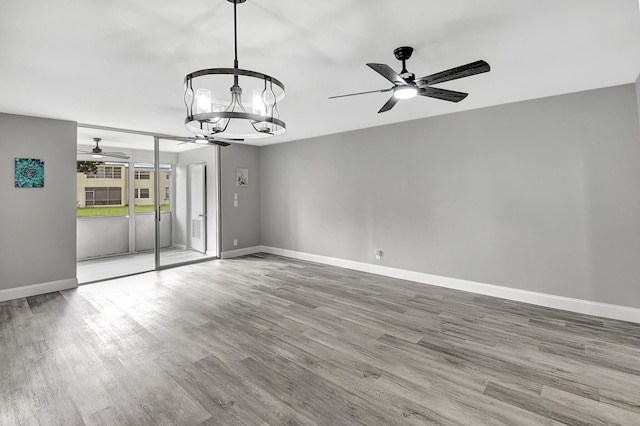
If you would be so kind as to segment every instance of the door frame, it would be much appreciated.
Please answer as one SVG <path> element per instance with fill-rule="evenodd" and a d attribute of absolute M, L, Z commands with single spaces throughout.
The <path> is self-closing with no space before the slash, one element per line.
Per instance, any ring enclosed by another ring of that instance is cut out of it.
<path fill-rule="evenodd" d="M 208 247 L 207 241 L 208 233 L 208 219 L 207 202 L 208 198 L 207 187 L 207 165 L 206 161 L 201 163 L 194 163 L 187 166 L 188 173 L 187 180 L 187 218 L 187 248 L 206 254 Z M 203 231 L 201 237 L 203 245 L 203 250 L 195 249 L 192 244 L 193 232 L 193 212 L 192 169 L 195 167 L 203 167 L 202 184 L 202 217 L 203 223 L 202 227 Z"/>
<path fill-rule="evenodd" d="M 182 262 L 163 266 L 160 262 L 161 245 L 160 232 L 161 211 L 160 206 L 160 139 L 185 143 L 186 137 L 143 131 L 84 123 L 78 123 L 77 128 L 100 130 L 108 132 L 116 132 L 153 138 L 154 144 L 153 152 L 154 172 L 154 201 L 155 229 L 154 248 L 155 270 L 159 270 L 197 262 L 220 258 L 222 243 L 222 228 L 221 163 L 220 146 L 215 146 L 214 162 L 206 162 L 214 168 L 209 168 L 205 182 L 206 200 L 204 208 L 206 217 L 205 227 L 206 231 L 205 244 L 206 254 L 211 253 L 212 257 L 201 260 Z M 131 241 L 135 225 L 130 222 L 129 231 L 129 253 L 135 248 L 135 241 Z M 215 237 L 210 233 L 214 231 L 209 225 L 209 220 L 212 213 L 215 217 L 215 222 L 211 225 L 215 226 Z M 131 184 L 127 191 L 130 200 L 135 200 Z M 133 217 L 134 201 L 130 201 L 130 217 Z M 130 161 L 129 173 L 133 174 L 133 165 Z M 210 245 L 208 239 L 214 237 L 216 238 Z M 207 248 L 215 246 L 212 254 Z M 209 203 L 214 202 L 210 208 Z M 213 185 L 207 185 L 213 181 Z M 133 177 L 129 176 L 133 182 Z"/>

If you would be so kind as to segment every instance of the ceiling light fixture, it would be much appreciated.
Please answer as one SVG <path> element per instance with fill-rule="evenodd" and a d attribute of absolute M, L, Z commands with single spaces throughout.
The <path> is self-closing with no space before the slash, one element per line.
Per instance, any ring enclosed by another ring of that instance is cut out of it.
<path fill-rule="evenodd" d="M 243 3 L 247 0 L 226 0 L 234 4 L 234 47 L 235 55 L 233 68 L 215 68 L 199 70 L 189 74 L 184 78 L 185 88 L 184 100 L 187 111 L 185 126 L 188 130 L 197 135 L 249 139 L 261 138 L 283 134 L 286 129 L 286 123 L 279 119 L 278 104 L 285 96 L 285 86 L 278 80 L 266 74 L 238 68 L 238 61 L 236 8 L 238 3 Z M 240 77 L 251 100 L 245 105 L 242 100 L 243 89 L 240 85 Z M 224 94 L 229 82 L 227 78 L 220 77 L 233 75 L 233 83 L 227 95 Z"/>
<path fill-rule="evenodd" d="M 394 88 L 394 92 L 393 94 L 396 99 L 407 99 L 412 98 L 416 96 L 418 92 L 417 87 L 410 85 L 399 85 Z"/>

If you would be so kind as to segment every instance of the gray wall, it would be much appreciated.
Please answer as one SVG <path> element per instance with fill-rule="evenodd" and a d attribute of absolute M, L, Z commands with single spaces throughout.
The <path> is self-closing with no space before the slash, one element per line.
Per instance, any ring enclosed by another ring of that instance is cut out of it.
<path fill-rule="evenodd" d="M 263 245 L 527 290 L 640 308 L 640 237 L 640 132 L 635 85 L 621 86 L 499 106 L 265 147 L 260 152 L 261 241 Z M 376 247 L 385 251 L 381 262 L 373 259 Z"/>
<path fill-rule="evenodd" d="M 222 252 L 229 251 L 261 245 L 260 236 L 260 148 L 255 146 L 234 144 L 230 146 L 221 148 L 221 183 L 222 205 Z M 236 187 L 236 167 L 249 168 L 249 184 L 245 187 Z M 234 207 L 234 193 L 238 193 L 238 207 Z M 233 239 L 238 239 L 238 246 L 233 246 Z"/>
<path fill-rule="evenodd" d="M 53 120 L 5 114 L 0 113 L 0 191 L 2 202 L 0 213 L 0 290 L 61 280 L 75 279 L 76 275 L 76 137 L 77 130 L 75 122 Z M 14 158 L 35 158 L 45 160 L 45 188 L 15 188 L 14 181 Z"/>
<path fill-rule="evenodd" d="M 635 82 L 636 94 L 638 110 L 639 119 L 640 121 L 640 75 L 639 75 Z"/>

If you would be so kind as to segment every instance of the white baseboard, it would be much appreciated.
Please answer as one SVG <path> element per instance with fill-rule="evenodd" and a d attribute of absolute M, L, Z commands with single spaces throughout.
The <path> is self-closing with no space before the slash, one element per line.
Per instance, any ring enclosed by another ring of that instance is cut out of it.
<path fill-rule="evenodd" d="M 341 259 L 265 246 L 260 246 L 257 251 L 245 254 L 251 254 L 260 251 L 271 254 L 319 263 L 411 281 L 491 296 L 542 306 L 618 320 L 640 323 L 640 309 L 616 305 L 571 298 L 483 283 L 411 271 L 372 264 Z"/>
<path fill-rule="evenodd" d="M 68 279 L 48 282 L 0 290 L 0 302 L 10 300 L 38 295 L 58 291 L 70 289 L 78 287 L 78 282 L 76 277 L 71 279 Z"/>
<path fill-rule="evenodd" d="M 263 251 L 263 246 L 255 246 L 234 250 L 221 252 L 221 259 L 229 259 L 235 257 L 253 254 Z"/>

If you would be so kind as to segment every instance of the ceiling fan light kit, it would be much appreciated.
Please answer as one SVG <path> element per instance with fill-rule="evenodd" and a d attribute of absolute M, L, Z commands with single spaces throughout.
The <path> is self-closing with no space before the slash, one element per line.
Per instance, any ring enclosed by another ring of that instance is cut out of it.
<path fill-rule="evenodd" d="M 196 135 L 196 136 L 194 139 L 194 143 L 199 144 L 209 144 L 209 142 L 208 138 L 205 137 L 200 135 Z"/>
<path fill-rule="evenodd" d="M 459 102 L 467 97 L 467 93 L 433 87 L 432 85 L 491 71 L 488 63 L 482 60 L 474 62 L 417 79 L 413 73 L 406 71 L 406 61 L 412 56 L 413 48 L 409 46 L 401 46 L 394 50 L 395 57 L 402 62 L 402 71 L 398 74 L 386 64 L 372 63 L 367 63 L 368 66 L 393 84 L 391 88 L 328 97 L 332 99 L 371 93 L 393 92 L 391 97 L 377 113 L 381 113 L 392 109 L 399 100 L 412 98 L 417 95 L 444 100 L 451 102 Z"/>
<path fill-rule="evenodd" d="M 409 99 L 415 97 L 418 93 L 418 89 L 415 87 L 407 85 L 401 85 L 394 88 L 394 97 L 397 99 Z"/>
<path fill-rule="evenodd" d="M 235 139 L 250 139 L 263 138 L 283 134 L 286 129 L 286 123 L 279 118 L 278 103 L 285 97 L 285 87 L 279 80 L 266 74 L 238 68 L 237 19 L 236 11 L 237 5 L 247 0 L 226 0 L 233 4 L 234 16 L 234 47 L 235 55 L 233 68 L 213 68 L 196 71 L 189 74 L 184 78 L 185 91 L 184 98 L 186 109 L 185 127 L 196 135 Z M 243 93 L 252 100 L 245 104 L 242 99 Z M 228 89 L 230 80 L 228 76 L 233 76 L 233 85 Z M 244 87 L 239 86 L 241 80 Z"/>
<path fill-rule="evenodd" d="M 187 142 L 192 142 L 196 144 L 207 145 L 211 145 L 228 146 L 230 145 L 229 141 L 217 139 L 213 137 L 204 135 L 199 135 L 199 134 Z M 243 139 L 236 139 L 241 141 Z"/>

